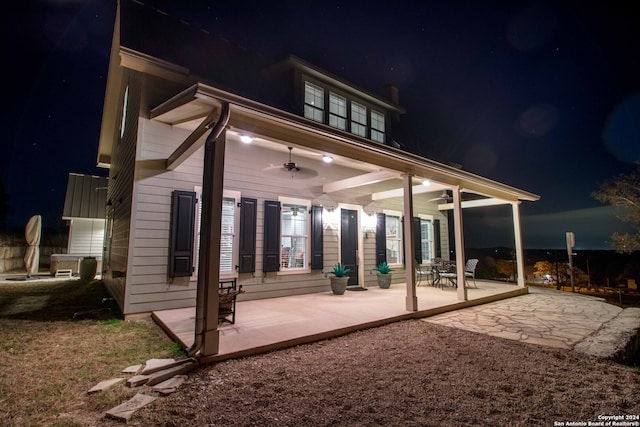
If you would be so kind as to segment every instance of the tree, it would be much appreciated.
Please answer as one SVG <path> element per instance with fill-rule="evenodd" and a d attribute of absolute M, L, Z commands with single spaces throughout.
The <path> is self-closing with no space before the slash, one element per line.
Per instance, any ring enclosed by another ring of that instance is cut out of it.
<path fill-rule="evenodd" d="M 600 185 L 598 190 L 592 193 L 592 197 L 604 203 L 608 203 L 617 208 L 618 208 L 618 217 L 621 221 L 629 223 L 633 228 L 635 232 L 631 233 L 621 233 L 615 232 L 611 237 L 612 241 L 612 245 L 617 252 L 624 253 L 629 253 L 635 251 L 640 250 L 640 164 L 635 170 L 628 174 L 621 174 L 605 181 Z"/>

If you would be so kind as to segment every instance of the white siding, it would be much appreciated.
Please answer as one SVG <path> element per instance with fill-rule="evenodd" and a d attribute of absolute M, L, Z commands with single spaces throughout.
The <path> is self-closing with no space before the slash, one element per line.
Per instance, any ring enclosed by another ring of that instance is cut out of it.
<path fill-rule="evenodd" d="M 73 254 L 85 254 L 97 256 L 102 256 L 104 240 L 104 229 L 105 219 L 72 219 L 70 222 L 68 253 Z"/>

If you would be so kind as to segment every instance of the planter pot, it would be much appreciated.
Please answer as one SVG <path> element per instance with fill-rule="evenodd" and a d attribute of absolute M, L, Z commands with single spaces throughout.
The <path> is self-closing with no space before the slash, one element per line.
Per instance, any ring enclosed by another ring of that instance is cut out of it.
<path fill-rule="evenodd" d="M 380 288 L 387 289 L 390 287 L 391 283 L 391 275 L 390 273 L 384 274 L 382 274 L 378 272 L 377 275 L 377 282 Z"/>
<path fill-rule="evenodd" d="M 333 276 L 334 277 L 330 277 L 331 288 L 334 294 L 339 295 L 341 295 L 345 293 L 347 285 L 349 278 L 348 276 L 341 277 L 337 277 Z"/>
<path fill-rule="evenodd" d="M 95 257 L 84 257 L 80 263 L 79 270 L 79 275 L 82 281 L 88 281 L 94 279 L 96 275 L 97 269 L 97 261 Z"/>

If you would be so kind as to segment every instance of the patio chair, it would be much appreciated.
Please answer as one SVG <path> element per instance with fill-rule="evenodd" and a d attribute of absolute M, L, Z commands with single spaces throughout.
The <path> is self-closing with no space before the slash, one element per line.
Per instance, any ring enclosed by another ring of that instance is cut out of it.
<path fill-rule="evenodd" d="M 426 280 L 428 285 L 433 285 L 434 271 L 431 266 L 423 266 L 419 265 L 416 267 L 417 285 L 419 287 L 423 279 Z"/>
<path fill-rule="evenodd" d="M 477 285 L 475 281 L 475 274 L 476 268 L 480 260 L 476 259 L 469 259 L 466 264 L 465 267 L 465 281 L 466 283 L 466 278 L 472 278 L 473 282 L 475 288 L 477 288 Z"/>

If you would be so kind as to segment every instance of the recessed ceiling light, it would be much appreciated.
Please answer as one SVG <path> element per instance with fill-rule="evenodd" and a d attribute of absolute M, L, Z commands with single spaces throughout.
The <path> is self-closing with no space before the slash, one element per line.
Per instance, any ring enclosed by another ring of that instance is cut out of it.
<path fill-rule="evenodd" d="M 247 135 L 240 135 L 240 140 L 244 143 L 251 143 L 253 140 L 253 138 Z"/>
<path fill-rule="evenodd" d="M 422 183 L 423 185 L 428 187 L 428 186 L 432 185 L 431 184 L 430 180 L 424 180 Z"/>
<path fill-rule="evenodd" d="M 322 158 L 325 163 L 331 163 L 333 159 L 331 159 L 333 158 L 327 155 L 324 155 L 323 158 Z"/>

